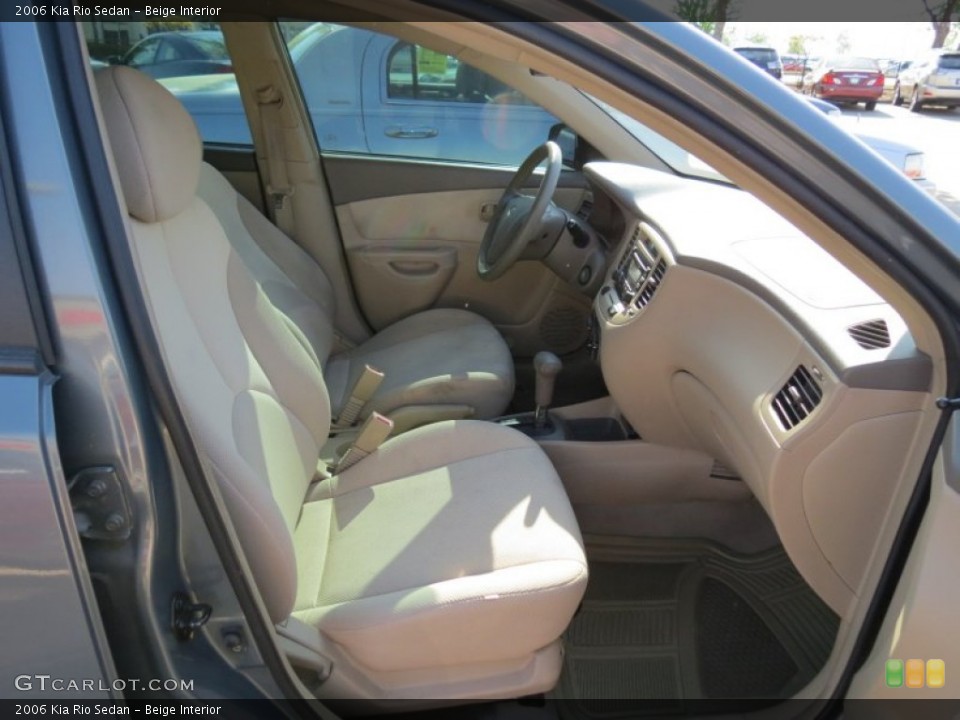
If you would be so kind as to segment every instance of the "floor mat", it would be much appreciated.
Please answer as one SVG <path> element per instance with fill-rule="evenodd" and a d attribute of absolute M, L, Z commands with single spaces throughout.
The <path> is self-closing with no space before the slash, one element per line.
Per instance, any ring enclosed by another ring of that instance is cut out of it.
<path fill-rule="evenodd" d="M 706 542 L 586 538 L 591 576 L 584 602 L 565 636 L 565 666 L 556 697 L 570 700 L 578 715 L 602 717 L 679 712 L 688 700 L 720 700 L 728 698 L 786 698 L 800 690 L 823 667 L 833 645 L 839 622 L 837 616 L 812 592 L 780 547 L 755 556 L 738 556 Z"/>

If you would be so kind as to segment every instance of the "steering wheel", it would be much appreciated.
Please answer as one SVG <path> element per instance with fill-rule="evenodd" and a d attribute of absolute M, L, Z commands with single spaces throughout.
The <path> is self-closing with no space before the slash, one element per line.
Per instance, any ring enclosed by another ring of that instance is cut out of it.
<path fill-rule="evenodd" d="M 541 233 L 544 218 L 556 189 L 562 166 L 562 152 L 554 141 L 547 141 L 532 152 L 518 169 L 498 202 L 494 214 L 487 227 L 478 253 L 477 270 L 480 279 L 491 281 L 501 277 L 519 258 L 529 242 Z M 533 172 L 546 159 L 546 170 L 535 197 L 522 194 L 520 190 Z"/>

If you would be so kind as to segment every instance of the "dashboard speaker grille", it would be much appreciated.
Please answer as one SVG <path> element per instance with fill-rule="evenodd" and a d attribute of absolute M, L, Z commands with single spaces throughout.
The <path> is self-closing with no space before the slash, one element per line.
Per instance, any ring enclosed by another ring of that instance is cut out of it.
<path fill-rule="evenodd" d="M 822 389 L 816 380 L 805 366 L 800 365 L 791 377 L 774 397 L 772 403 L 772 408 L 784 430 L 790 430 L 804 420 L 815 409 L 822 399 Z"/>
<path fill-rule="evenodd" d="M 568 306 L 552 307 L 543 317 L 539 326 L 539 335 L 546 348 L 554 352 L 562 354 L 576 350 L 586 341 L 588 333 L 588 313 L 580 308 Z"/>
<path fill-rule="evenodd" d="M 864 349 L 878 349 L 890 347 L 891 341 L 888 327 L 886 321 L 882 319 L 877 319 L 852 326 L 848 328 L 848 332 L 853 339 Z"/>

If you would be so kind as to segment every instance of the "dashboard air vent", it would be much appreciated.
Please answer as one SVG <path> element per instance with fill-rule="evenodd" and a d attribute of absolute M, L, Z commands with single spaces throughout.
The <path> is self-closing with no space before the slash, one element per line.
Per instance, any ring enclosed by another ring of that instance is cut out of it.
<path fill-rule="evenodd" d="M 877 319 L 852 326 L 847 329 L 850 335 L 863 349 L 878 349 L 890 347 L 891 341 L 888 327 L 886 321 L 882 319 Z"/>
<path fill-rule="evenodd" d="M 815 409 L 822 399 L 822 389 L 816 380 L 805 366 L 800 365 L 777 394 L 773 397 L 772 407 L 784 430 L 790 430 L 804 420 Z"/>
<path fill-rule="evenodd" d="M 588 219 L 593 208 L 593 201 L 589 198 L 584 198 L 577 210 L 576 214 L 580 219 L 584 220 Z"/>
<path fill-rule="evenodd" d="M 661 282 L 666 272 L 666 263 L 661 259 L 657 264 L 639 293 L 638 293 L 635 304 L 639 308 L 645 307 L 653 297 Z"/>

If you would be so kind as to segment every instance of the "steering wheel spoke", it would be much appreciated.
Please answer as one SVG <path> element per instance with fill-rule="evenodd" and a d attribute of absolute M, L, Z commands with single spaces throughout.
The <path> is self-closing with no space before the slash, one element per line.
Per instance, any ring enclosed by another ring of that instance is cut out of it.
<path fill-rule="evenodd" d="M 551 140 L 534 150 L 517 170 L 498 202 L 496 210 L 486 229 L 478 255 L 477 272 L 481 279 L 492 281 L 502 276 L 520 257 L 529 242 L 540 235 L 543 223 L 557 186 L 561 169 L 562 156 L 559 146 Z M 527 195 L 520 191 L 535 170 L 546 160 L 546 169 L 535 197 Z"/>

